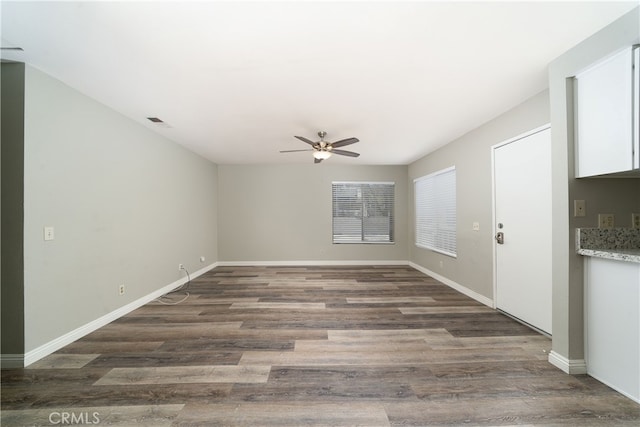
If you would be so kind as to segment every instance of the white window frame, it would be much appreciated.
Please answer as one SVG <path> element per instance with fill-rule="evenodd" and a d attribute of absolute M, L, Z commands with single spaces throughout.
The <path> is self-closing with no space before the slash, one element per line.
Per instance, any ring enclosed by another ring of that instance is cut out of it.
<path fill-rule="evenodd" d="M 415 245 L 420 248 L 428 249 L 452 257 L 457 257 L 457 246 L 456 167 L 452 166 L 414 180 L 415 222 Z"/>
<path fill-rule="evenodd" d="M 395 244 L 395 234 L 394 230 L 395 220 L 395 182 L 372 182 L 334 181 L 332 184 L 332 242 L 335 244 Z M 365 221 L 369 218 L 374 222 L 376 218 L 384 222 L 384 216 L 376 217 L 368 214 L 367 211 L 371 201 L 362 197 L 362 189 L 371 185 L 391 187 L 392 191 L 391 196 L 389 201 L 391 206 L 387 213 L 387 217 L 388 224 L 378 224 L 384 228 L 388 227 L 388 234 L 367 234 Z M 337 187 L 345 185 L 352 186 L 354 191 L 360 192 L 361 203 L 360 210 L 354 209 L 353 216 L 336 214 Z M 351 222 L 351 224 L 345 224 L 345 221 Z M 356 223 L 360 220 L 360 224 Z M 357 235 L 359 231 L 359 239 Z"/>

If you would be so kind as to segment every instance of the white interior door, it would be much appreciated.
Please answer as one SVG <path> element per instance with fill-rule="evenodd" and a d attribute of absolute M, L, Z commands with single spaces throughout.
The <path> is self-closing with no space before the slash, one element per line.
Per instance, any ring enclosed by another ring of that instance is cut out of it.
<path fill-rule="evenodd" d="M 552 298 L 551 267 L 551 147 L 550 127 L 546 126 L 493 147 L 494 198 L 495 276 L 496 307 L 501 310 L 551 335 Z M 500 232 L 502 237 L 501 244 L 498 238 Z"/>

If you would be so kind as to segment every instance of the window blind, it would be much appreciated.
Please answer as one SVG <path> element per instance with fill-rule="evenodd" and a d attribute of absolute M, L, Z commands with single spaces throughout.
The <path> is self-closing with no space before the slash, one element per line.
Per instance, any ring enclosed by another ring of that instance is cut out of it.
<path fill-rule="evenodd" d="M 415 194 L 415 206 L 416 246 L 432 250 L 455 257 L 457 253 L 456 238 L 456 225 L 457 221 L 456 208 L 456 172 L 454 166 L 414 180 Z"/>
<path fill-rule="evenodd" d="M 379 182 L 332 182 L 333 223 L 333 243 L 394 243 L 394 202 L 395 184 Z"/>

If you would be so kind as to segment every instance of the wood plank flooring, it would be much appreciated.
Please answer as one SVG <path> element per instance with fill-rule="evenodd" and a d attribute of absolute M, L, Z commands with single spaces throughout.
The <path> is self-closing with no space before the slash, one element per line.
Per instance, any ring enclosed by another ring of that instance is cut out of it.
<path fill-rule="evenodd" d="M 39 426 L 78 424 L 169 426 L 417 426 L 479 425 L 484 426 L 526 425 L 545 426 L 640 426 L 640 406 L 588 376 L 568 376 L 547 362 L 550 340 L 411 268 L 402 266 L 360 267 L 219 267 L 192 281 L 187 300 L 175 306 L 153 302 L 71 344 L 27 368 L 2 371 L 2 426 Z M 174 294 L 170 299 L 178 301 L 183 295 Z"/>

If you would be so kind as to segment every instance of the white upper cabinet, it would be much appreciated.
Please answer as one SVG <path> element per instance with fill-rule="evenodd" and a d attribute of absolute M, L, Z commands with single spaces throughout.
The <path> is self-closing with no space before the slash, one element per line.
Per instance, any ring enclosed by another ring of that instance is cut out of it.
<path fill-rule="evenodd" d="M 576 177 L 585 177 L 639 170 L 639 159 L 638 129 L 640 120 L 639 97 L 640 80 L 638 76 L 640 67 L 640 47 L 630 47 L 594 65 L 574 77 L 576 152 Z"/>

